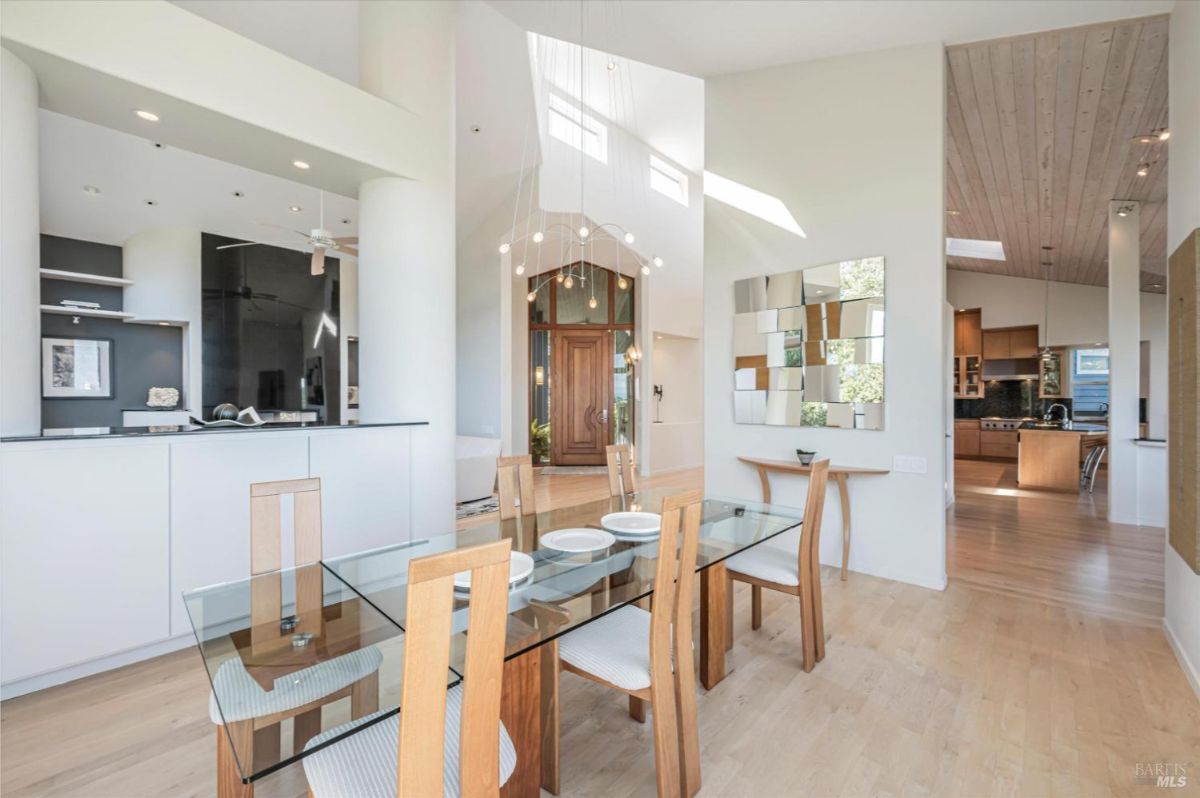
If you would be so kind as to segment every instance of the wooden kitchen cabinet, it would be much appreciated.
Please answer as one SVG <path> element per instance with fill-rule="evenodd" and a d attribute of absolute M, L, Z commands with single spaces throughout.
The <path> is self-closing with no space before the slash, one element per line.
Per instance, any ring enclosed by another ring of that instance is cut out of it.
<path fill-rule="evenodd" d="M 1020 358 L 1033 358 L 1039 355 L 1038 327 L 1027 327 L 1009 330 L 1009 343 L 1010 357 L 1015 359 Z"/>
<path fill-rule="evenodd" d="M 1008 330 L 984 330 L 982 334 L 982 353 L 985 360 L 1011 359 L 1010 350 L 1010 338 Z"/>
<path fill-rule="evenodd" d="M 986 330 L 982 330 L 982 351 L 984 360 L 1024 359 L 1037 357 L 1039 353 L 1038 334 L 1038 326 Z"/>
<path fill-rule="evenodd" d="M 955 318 L 955 356 L 981 355 L 982 351 L 981 330 L 981 311 L 977 309 L 957 311 Z"/>
<path fill-rule="evenodd" d="M 1018 431 L 985 430 L 980 432 L 980 455 L 986 457 L 1016 459 L 1018 455 Z"/>
<path fill-rule="evenodd" d="M 955 435 L 954 452 L 955 456 L 967 456 L 976 457 L 980 455 L 980 428 L 979 421 L 974 419 L 957 419 L 955 423 Z"/>

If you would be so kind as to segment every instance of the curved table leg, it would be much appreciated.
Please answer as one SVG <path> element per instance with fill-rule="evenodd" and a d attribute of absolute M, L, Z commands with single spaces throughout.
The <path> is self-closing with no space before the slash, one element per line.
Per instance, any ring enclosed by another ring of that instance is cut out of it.
<path fill-rule="evenodd" d="M 767 468 L 761 466 L 756 466 L 760 480 L 762 491 L 762 500 L 765 505 L 771 503 L 771 492 Z"/>
<path fill-rule="evenodd" d="M 843 544 L 841 574 L 841 581 L 847 580 L 848 559 L 850 546 L 851 530 L 850 502 L 848 491 L 848 476 L 843 473 L 835 473 L 834 478 L 837 483 L 841 505 L 843 528 Z"/>

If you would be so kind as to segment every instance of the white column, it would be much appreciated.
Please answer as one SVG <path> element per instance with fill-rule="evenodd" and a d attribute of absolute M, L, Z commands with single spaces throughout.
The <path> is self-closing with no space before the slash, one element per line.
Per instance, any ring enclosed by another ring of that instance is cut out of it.
<path fill-rule="evenodd" d="M 381 178 L 366 181 L 359 189 L 359 240 L 360 417 L 362 421 L 424 420 L 430 426 L 413 430 L 413 537 L 421 537 L 454 531 L 455 344 L 454 69 L 455 4 L 438 2 L 360 3 L 360 71 L 362 88 L 405 108 L 419 118 L 425 168 L 420 180 Z"/>
<path fill-rule="evenodd" d="M 1108 230 L 1108 324 L 1110 413 L 1109 418 L 1108 473 L 1109 483 L 1108 514 L 1110 522 L 1133 524 L 1137 523 L 1137 453 L 1134 441 L 1138 436 L 1140 372 L 1140 210 L 1136 202 L 1112 201 L 1109 207 Z"/>
<path fill-rule="evenodd" d="M 38 147 L 38 86 L 33 72 L 8 50 L 0 50 L 0 175 L 4 176 L 0 184 L 0 375 L 0 434 L 12 435 L 37 433 L 41 427 L 40 374 L 40 276 L 40 245 Z"/>
<path fill-rule="evenodd" d="M 165 323 L 182 327 L 183 349 L 182 406 L 199 416 L 203 413 L 202 396 L 202 367 L 201 236 L 200 230 L 183 227 L 150 229 L 136 233 L 123 243 L 122 276 L 135 282 L 124 290 L 124 309 L 134 314 L 137 320 L 144 323 Z"/>

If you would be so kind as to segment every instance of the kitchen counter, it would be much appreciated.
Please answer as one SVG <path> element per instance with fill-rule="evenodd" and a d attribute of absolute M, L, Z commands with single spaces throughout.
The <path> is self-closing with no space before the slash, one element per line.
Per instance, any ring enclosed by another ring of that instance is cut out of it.
<path fill-rule="evenodd" d="M 254 427 L 247 427 L 232 425 L 219 426 L 183 425 L 171 425 L 140 427 L 99 427 L 53 428 L 44 429 L 41 434 L 1 437 L 0 443 L 10 443 L 107 438 L 142 438 L 162 436 L 175 437 L 198 434 L 275 432 L 293 430 L 347 429 L 426 425 L 425 421 L 390 422 L 330 424 L 319 422 L 294 422 L 272 423 Z"/>
<path fill-rule="evenodd" d="M 1093 423 L 1079 422 L 1069 422 L 1069 426 L 1039 426 L 1037 422 L 1027 422 L 1021 425 L 1020 430 L 1033 430 L 1051 432 L 1107 432 L 1108 428 L 1106 425 Z"/>
<path fill-rule="evenodd" d="M 1081 455 L 1084 445 L 1103 440 L 1109 434 L 1106 426 L 1080 423 L 1069 428 L 1038 428 L 1031 424 L 1023 425 L 1019 432 L 1018 463 L 1018 485 L 1022 488 L 1040 489 L 1064 492 L 1077 492 L 1080 486 L 1081 466 Z"/>

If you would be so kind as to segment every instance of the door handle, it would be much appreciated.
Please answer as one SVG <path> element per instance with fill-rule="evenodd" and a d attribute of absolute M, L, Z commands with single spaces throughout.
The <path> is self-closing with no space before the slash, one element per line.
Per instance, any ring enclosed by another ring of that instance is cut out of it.
<path fill-rule="evenodd" d="M 606 408 L 599 412 L 599 416 L 601 424 L 607 424 L 609 416 L 608 409 Z"/>

